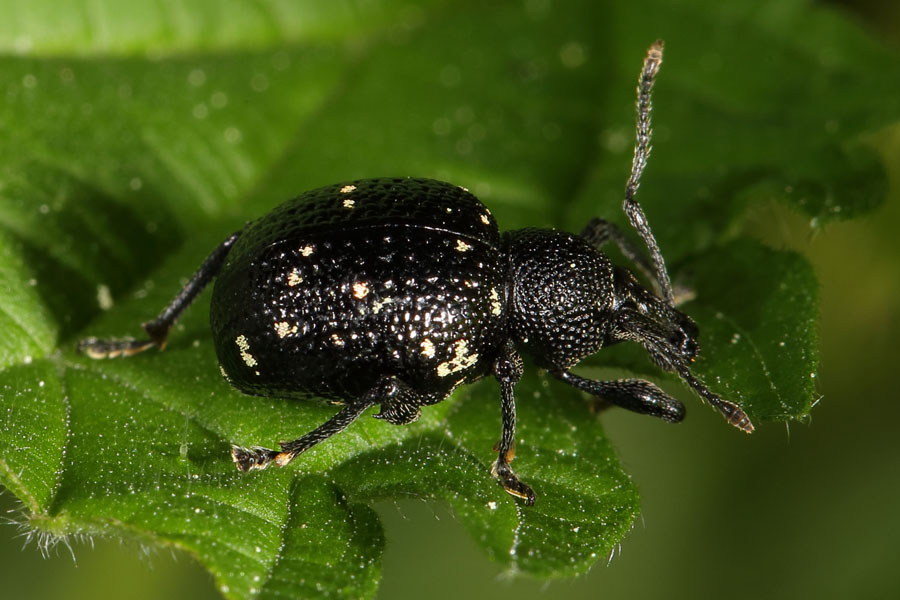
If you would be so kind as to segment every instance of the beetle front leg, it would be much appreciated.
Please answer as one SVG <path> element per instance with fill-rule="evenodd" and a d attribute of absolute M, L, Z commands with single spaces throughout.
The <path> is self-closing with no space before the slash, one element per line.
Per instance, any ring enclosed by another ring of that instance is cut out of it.
<path fill-rule="evenodd" d="M 667 394 L 654 384 L 643 380 L 633 379 L 628 379 L 609 381 L 601 381 L 588 379 L 577 376 L 566 370 L 551 371 L 553 376 L 568 384 L 593 396 L 604 399 L 612 403 L 637 413 L 658 417 L 667 422 L 674 423 L 680 422 L 684 418 L 685 410 L 683 404 Z"/>
<path fill-rule="evenodd" d="M 494 374 L 500 384 L 501 394 L 502 430 L 500 441 L 498 445 L 498 457 L 492 468 L 492 474 L 497 477 L 507 493 L 524 500 L 526 505 L 533 505 L 535 501 L 534 491 L 527 485 L 519 481 L 509 464 L 515 439 L 516 413 L 514 391 L 515 386 L 521 377 L 523 370 L 522 360 L 512 343 L 508 341 L 494 364 Z"/>
<path fill-rule="evenodd" d="M 607 242 L 613 242 L 624 256 L 633 263 L 652 284 L 658 295 L 663 296 L 662 286 L 657 278 L 655 267 L 632 242 L 617 225 L 600 218 L 593 218 L 583 229 L 579 235 L 599 251 Z"/>
<path fill-rule="evenodd" d="M 691 373 L 689 365 L 697 351 L 696 344 L 693 340 L 696 332 L 686 331 L 686 327 L 696 328 L 689 319 L 676 330 L 667 330 L 658 323 L 639 313 L 632 311 L 621 314 L 617 321 L 619 339 L 636 341 L 645 347 L 656 364 L 668 371 L 674 371 L 705 400 L 718 410 L 726 419 L 728 423 L 747 433 L 752 433 L 755 429 L 753 424 L 741 407 L 735 403 L 723 399 L 711 391 Z"/>

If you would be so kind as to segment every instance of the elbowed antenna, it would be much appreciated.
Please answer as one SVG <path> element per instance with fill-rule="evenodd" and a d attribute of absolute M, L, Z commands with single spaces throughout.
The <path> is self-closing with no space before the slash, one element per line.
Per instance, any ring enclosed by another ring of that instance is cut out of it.
<path fill-rule="evenodd" d="M 664 260 L 642 209 L 634 197 L 640 184 L 640 178 L 645 167 L 651 150 L 650 142 L 652 133 L 651 124 L 652 103 L 651 94 L 655 79 L 661 65 L 664 45 L 662 40 L 657 40 L 648 50 L 644 60 L 637 89 L 636 112 L 636 142 L 631 173 L 626 185 L 623 209 L 632 225 L 644 241 L 649 251 L 658 283 L 664 299 L 670 307 L 675 308 L 675 301 L 671 283 Z"/>
<path fill-rule="evenodd" d="M 648 50 L 644 60 L 637 88 L 636 111 L 636 140 L 631 174 L 627 182 L 623 208 L 632 225 L 636 229 L 648 248 L 653 266 L 663 299 L 670 308 L 675 309 L 675 302 L 673 290 L 663 257 L 639 203 L 634 198 L 650 153 L 652 101 L 652 89 L 662 61 L 664 43 L 658 39 Z M 754 426 L 744 411 L 735 403 L 724 400 L 712 392 L 693 375 L 686 363 L 675 369 L 679 376 L 722 414 L 730 424 L 748 433 L 754 432 Z"/>

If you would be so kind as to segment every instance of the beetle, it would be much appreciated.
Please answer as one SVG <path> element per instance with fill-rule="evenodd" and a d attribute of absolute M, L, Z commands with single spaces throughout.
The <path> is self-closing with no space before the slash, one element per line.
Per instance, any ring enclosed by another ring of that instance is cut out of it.
<path fill-rule="evenodd" d="M 584 358 L 621 341 L 638 342 L 661 369 L 675 373 L 735 426 L 749 434 L 755 428 L 740 406 L 717 396 L 692 374 L 690 366 L 698 352 L 698 327 L 678 309 L 663 257 L 635 195 L 650 151 L 651 91 L 663 56 L 661 40 L 647 50 L 637 88 L 636 146 L 622 209 L 650 252 L 648 260 L 616 224 L 594 218 L 578 235 L 544 228 L 501 232 L 489 210 L 465 188 L 429 179 L 401 178 L 365 179 L 324 187 L 301 194 L 230 236 L 210 254 L 184 288 L 157 318 L 143 325 L 150 339 L 83 340 L 78 348 L 92 358 L 132 355 L 154 346 L 163 349 L 174 321 L 215 277 L 209 320 L 222 375 L 237 389 L 251 395 L 326 399 L 343 406 L 334 416 L 310 432 L 275 449 L 233 446 L 232 458 L 240 471 L 287 465 L 302 452 L 340 432 L 374 404 L 381 408 L 375 417 L 399 426 L 417 420 L 423 407 L 444 400 L 459 386 L 492 374 L 500 384 L 502 427 L 492 472 L 506 491 L 532 505 L 536 495 L 511 469 L 516 421 L 514 390 L 523 372 L 522 351 L 552 376 L 584 392 L 636 412 L 678 423 L 685 417 L 684 405 L 650 382 L 638 379 L 599 381 L 578 376 L 569 370 Z M 628 269 L 613 264 L 599 249 L 612 241 L 651 283 L 646 289 Z"/>

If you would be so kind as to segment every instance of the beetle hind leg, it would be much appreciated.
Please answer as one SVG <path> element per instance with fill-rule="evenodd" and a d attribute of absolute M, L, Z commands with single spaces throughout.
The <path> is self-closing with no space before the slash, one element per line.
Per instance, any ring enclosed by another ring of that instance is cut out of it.
<path fill-rule="evenodd" d="M 435 403 L 443 398 L 438 396 L 422 394 L 395 377 L 388 377 L 383 384 L 380 400 L 380 412 L 372 416 L 395 425 L 404 425 L 409 424 L 417 420 L 421 414 L 421 406 Z"/>
<path fill-rule="evenodd" d="M 132 356 L 155 346 L 162 350 L 165 346 L 169 332 L 177 319 L 199 294 L 220 271 L 230 250 L 242 233 L 239 231 L 231 235 L 212 252 L 181 291 L 160 314 L 156 319 L 143 324 L 144 329 L 150 339 L 100 339 L 93 337 L 80 341 L 77 346 L 78 351 L 94 359 L 114 358 Z"/>
<path fill-rule="evenodd" d="M 285 466 L 300 454 L 321 442 L 342 431 L 354 421 L 368 408 L 375 402 L 363 398 L 363 401 L 347 405 L 333 417 L 315 429 L 295 440 L 280 443 L 280 451 L 261 447 L 253 447 L 247 448 L 233 445 L 231 455 L 235 464 L 240 471 L 245 472 L 264 469 L 274 463 L 278 466 Z"/>
<path fill-rule="evenodd" d="M 102 339 L 92 337 L 79 341 L 77 351 L 93 359 L 99 359 L 123 357 L 131 356 L 142 352 L 148 349 L 155 344 L 152 340 L 144 340 L 126 339 L 118 340 Z"/>
<path fill-rule="evenodd" d="M 269 449 L 261 447 L 254 447 L 246 448 L 233 445 L 231 454 L 234 462 L 238 469 L 243 472 L 248 472 L 252 470 L 258 470 L 265 469 L 278 456 L 279 451 Z"/>
<path fill-rule="evenodd" d="M 232 446 L 232 458 L 239 470 L 244 472 L 263 469 L 274 463 L 278 466 L 285 466 L 300 454 L 345 429 L 367 409 L 376 404 L 381 404 L 381 412 L 373 416 L 398 425 L 407 424 L 416 420 L 420 414 L 420 406 L 424 403 L 433 403 L 393 376 L 385 376 L 358 400 L 348 404 L 330 419 L 315 429 L 295 440 L 280 443 L 280 451 L 257 446 L 248 448 Z"/>

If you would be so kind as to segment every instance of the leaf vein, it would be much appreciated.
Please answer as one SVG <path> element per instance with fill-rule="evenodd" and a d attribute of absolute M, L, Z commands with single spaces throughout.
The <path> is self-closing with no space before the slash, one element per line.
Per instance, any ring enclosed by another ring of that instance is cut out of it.
<path fill-rule="evenodd" d="M 790 410 L 786 402 L 783 398 L 775 383 L 765 359 L 762 353 L 747 330 L 739 326 L 737 322 L 720 311 L 719 312 L 720 318 L 731 326 L 746 340 L 750 347 L 752 352 L 756 356 L 762 372 L 770 388 L 787 415 Z"/>
<path fill-rule="evenodd" d="M 92 362 L 90 366 L 67 360 L 63 360 L 63 365 L 74 370 L 85 372 L 104 377 L 108 380 L 120 385 L 128 391 L 137 394 L 146 400 L 183 417 L 214 437 L 225 442 L 229 441 L 223 432 L 216 430 L 214 426 L 201 420 L 198 415 L 189 413 L 184 410 L 171 405 L 162 400 L 157 398 L 119 374 L 109 372 L 100 367 L 100 362 L 95 366 Z"/>

